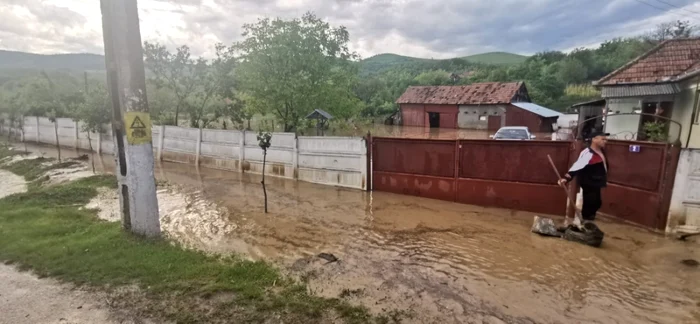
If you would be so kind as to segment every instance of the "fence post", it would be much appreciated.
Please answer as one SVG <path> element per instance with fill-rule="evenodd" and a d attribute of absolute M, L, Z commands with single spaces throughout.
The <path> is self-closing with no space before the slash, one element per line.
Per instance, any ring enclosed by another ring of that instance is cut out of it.
<path fill-rule="evenodd" d="M 40 119 L 37 115 L 36 118 L 36 143 L 39 144 L 40 142 Z"/>
<path fill-rule="evenodd" d="M 296 133 L 294 134 L 293 149 L 293 158 L 292 162 L 293 170 L 293 179 L 298 179 L 298 172 L 299 174 L 298 167 L 298 159 L 299 155 L 298 142 L 298 138 Z"/>
<path fill-rule="evenodd" d="M 366 137 L 361 139 L 364 146 L 364 150 L 360 157 L 360 161 L 361 183 L 361 190 L 369 190 L 368 182 L 369 178 L 367 174 L 368 172 L 368 140 Z"/>
<path fill-rule="evenodd" d="M 159 138 L 159 144 L 157 150 L 157 161 L 162 161 L 162 154 L 164 146 L 165 133 L 165 129 L 166 129 L 165 125 L 162 125 L 158 127 L 160 127 Z"/>
<path fill-rule="evenodd" d="M 74 134 L 74 147 L 76 150 L 80 148 L 79 145 L 79 131 L 80 133 L 79 125 L 79 121 L 74 121 L 74 125 L 75 129 Z"/>
<path fill-rule="evenodd" d="M 245 137 L 246 131 L 242 129 L 241 134 L 239 141 L 239 170 L 242 174 L 244 171 L 243 164 L 245 160 Z"/>
<path fill-rule="evenodd" d="M 198 128 L 197 138 L 196 147 L 196 152 L 195 165 L 198 166 L 199 166 L 199 162 L 201 150 L 202 134 L 202 128 Z"/>

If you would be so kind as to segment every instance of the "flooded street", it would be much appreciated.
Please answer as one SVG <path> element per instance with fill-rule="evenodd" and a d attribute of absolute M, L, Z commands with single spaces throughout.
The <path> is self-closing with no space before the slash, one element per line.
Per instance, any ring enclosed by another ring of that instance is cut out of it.
<path fill-rule="evenodd" d="M 700 268 L 680 264 L 683 259 L 700 260 L 700 245 L 696 242 L 678 242 L 642 229 L 609 221 L 600 221 L 600 227 L 607 233 L 602 247 L 597 249 L 559 239 L 541 237 L 530 232 L 534 214 L 500 209 L 486 208 L 380 192 L 372 193 L 267 177 L 270 214 L 264 214 L 260 176 L 207 169 L 182 164 L 162 163 L 156 170 L 156 179 L 167 181 L 185 194 L 172 197 L 173 210 L 161 212 L 163 230 L 171 237 L 189 247 L 222 254 L 233 252 L 278 263 L 291 274 L 307 282 L 317 295 L 344 298 L 378 312 L 397 310 L 408 316 L 403 322 L 429 323 L 700 323 Z M 114 164 L 112 155 L 97 161 L 98 169 L 111 171 Z M 331 264 L 315 256 L 321 252 L 332 253 L 340 260 Z M 29 151 L 54 156 L 54 148 L 30 146 Z M 69 157 L 75 151 L 65 148 L 62 156 Z"/>

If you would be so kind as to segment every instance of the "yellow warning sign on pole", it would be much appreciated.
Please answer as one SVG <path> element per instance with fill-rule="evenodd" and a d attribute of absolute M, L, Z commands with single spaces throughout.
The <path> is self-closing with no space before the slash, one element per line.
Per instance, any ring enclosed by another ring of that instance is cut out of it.
<path fill-rule="evenodd" d="M 124 115 L 124 122 L 126 129 L 127 141 L 129 144 L 136 145 L 148 143 L 152 142 L 152 137 L 150 115 L 149 113 L 139 112 L 126 112 Z"/>

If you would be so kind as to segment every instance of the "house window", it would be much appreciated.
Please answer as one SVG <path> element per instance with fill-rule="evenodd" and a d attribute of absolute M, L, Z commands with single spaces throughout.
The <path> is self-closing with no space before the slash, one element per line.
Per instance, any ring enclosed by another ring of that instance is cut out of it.
<path fill-rule="evenodd" d="M 480 116 L 479 119 L 481 121 L 486 121 L 487 120 L 487 116 Z"/>

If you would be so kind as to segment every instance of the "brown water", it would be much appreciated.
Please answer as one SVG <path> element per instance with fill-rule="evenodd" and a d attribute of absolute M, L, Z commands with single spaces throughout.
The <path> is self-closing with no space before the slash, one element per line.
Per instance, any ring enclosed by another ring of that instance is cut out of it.
<path fill-rule="evenodd" d="M 267 178 L 270 214 L 262 213 L 262 191 L 258 175 L 195 168 L 188 165 L 164 163 L 156 171 L 157 178 L 176 184 L 187 193 L 187 206 L 196 205 L 198 210 L 222 208 L 224 212 L 179 213 L 177 217 L 163 217 L 162 227 L 170 236 L 191 247 L 218 253 L 238 252 L 256 259 L 274 260 L 295 275 L 308 281 L 312 290 L 321 296 L 343 297 L 377 311 L 404 310 L 413 315 L 403 322 L 428 323 L 538 323 L 700 323 L 700 269 L 681 265 L 681 259 L 700 259 L 700 245 L 696 242 L 677 242 L 635 227 L 607 221 L 600 222 L 607 236 L 601 249 L 530 234 L 533 214 L 499 209 L 492 209 L 379 192 L 370 193 L 273 178 Z M 329 264 L 313 256 L 321 252 L 333 253 L 341 261 Z M 97 165 L 108 170 L 113 167 L 112 156 L 107 156 Z M 43 148 L 48 156 L 53 148 Z"/>

